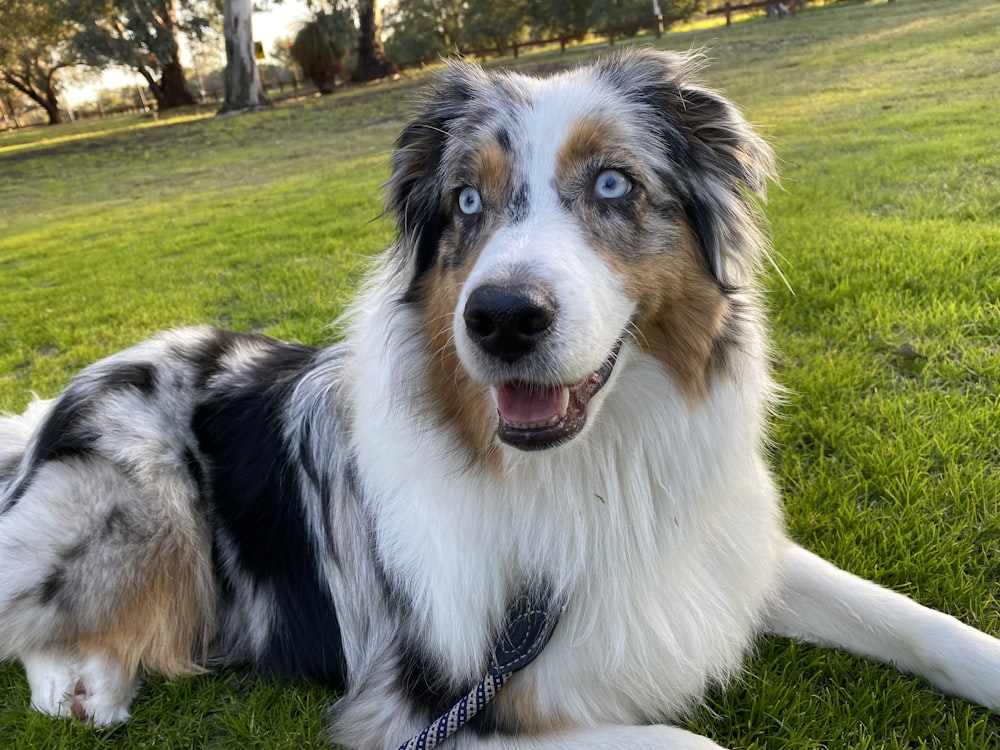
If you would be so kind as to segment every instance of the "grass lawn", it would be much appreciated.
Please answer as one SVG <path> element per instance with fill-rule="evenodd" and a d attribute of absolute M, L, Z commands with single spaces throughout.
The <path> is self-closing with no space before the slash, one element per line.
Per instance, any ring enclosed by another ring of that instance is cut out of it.
<path fill-rule="evenodd" d="M 825 6 L 779 22 L 755 20 L 667 35 L 658 43 L 677 50 L 707 45 L 713 61 L 704 78 L 736 100 L 777 148 L 783 179 L 769 202 L 776 266 L 766 276 L 778 378 L 789 390 L 774 424 L 773 466 L 786 492 L 790 530 L 805 545 L 839 564 L 993 633 L 1000 633 L 1000 440 L 1000 127 L 999 4 L 991 0 L 900 0 Z M 269 112 L 220 120 L 200 115 L 161 119 L 133 117 L 0 136 L 0 411 L 20 410 L 34 393 L 51 397 L 82 366 L 167 326 L 208 322 L 315 343 L 324 341 L 369 256 L 389 240 L 391 226 L 380 218 L 379 186 L 386 176 L 389 151 L 420 78 L 284 105 Z M 732 748 L 983 748 L 1000 746 L 1000 722 L 983 710 L 942 696 L 922 682 L 846 655 L 770 638 L 762 642 L 739 684 L 716 692 L 690 725 Z M 238 671 L 143 687 L 128 725 L 102 733 L 28 712 L 28 691 L 19 666 L 0 666 L 0 748 L 285 748 L 323 745 L 323 707 L 334 697 L 317 686 L 272 684 Z M 516 66 L 546 70 L 607 49 L 598 46 L 520 57 Z"/>

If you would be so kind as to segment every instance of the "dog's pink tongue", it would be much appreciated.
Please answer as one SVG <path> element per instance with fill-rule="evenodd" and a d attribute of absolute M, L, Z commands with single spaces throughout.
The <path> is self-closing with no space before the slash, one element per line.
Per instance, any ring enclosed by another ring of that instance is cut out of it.
<path fill-rule="evenodd" d="M 498 401 L 498 410 L 503 420 L 512 425 L 543 425 L 556 422 L 563 416 L 566 406 L 565 387 L 547 387 L 516 383 L 506 383 L 498 387 L 497 397 Z"/>

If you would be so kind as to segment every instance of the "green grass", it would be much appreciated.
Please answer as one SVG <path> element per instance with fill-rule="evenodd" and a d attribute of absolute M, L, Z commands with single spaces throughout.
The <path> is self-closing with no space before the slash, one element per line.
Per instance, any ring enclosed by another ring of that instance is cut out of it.
<path fill-rule="evenodd" d="M 1000 57 L 995 50 L 1000 6 L 990 0 L 902 0 L 812 9 L 782 22 L 752 20 L 665 36 L 661 44 L 679 49 L 707 45 L 714 60 L 705 78 L 734 98 L 769 137 L 780 156 L 783 180 L 768 204 L 778 268 L 765 279 L 773 322 L 776 375 L 789 391 L 774 424 L 773 466 L 786 493 L 791 533 L 823 557 L 998 634 L 1000 455 L 1000 128 Z M 210 322 L 321 343 L 361 273 L 364 257 L 386 244 L 392 228 L 380 217 L 379 193 L 393 139 L 419 80 L 408 80 L 283 106 L 268 113 L 220 120 L 195 115 L 178 119 L 127 118 L 0 136 L 0 410 L 20 410 L 33 392 L 52 396 L 80 366 L 170 325 Z M 943 697 L 921 681 L 849 656 L 769 638 L 750 662 L 741 683 L 713 694 L 691 725 L 733 748 L 983 748 L 1000 746 L 1000 722 L 982 709 Z M 0 748 L 309 747 L 322 745 L 322 711 L 331 696 L 318 687 L 267 683 L 238 672 L 144 686 L 128 725 L 103 734 L 33 715 L 20 667 L 0 667 Z M 574 58 L 548 53 L 522 56 L 517 67 L 550 68 Z M 607 49 L 595 46 L 574 51 L 576 58 Z"/>

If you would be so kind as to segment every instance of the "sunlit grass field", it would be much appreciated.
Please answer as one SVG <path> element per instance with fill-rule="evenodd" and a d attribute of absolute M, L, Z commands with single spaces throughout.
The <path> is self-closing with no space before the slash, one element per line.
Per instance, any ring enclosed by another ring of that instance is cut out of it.
<path fill-rule="evenodd" d="M 705 80 L 734 98 L 772 142 L 781 160 L 782 183 L 772 189 L 768 210 L 775 251 L 764 281 L 773 323 L 775 373 L 788 392 L 774 421 L 773 465 L 786 494 L 792 536 L 836 563 L 1000 635 L 1000 439 L 1000 55 L 997 51 L 1000 5 L 992 0 L 899 0 L 822 7 L 779 22 L 757 19 L 666 35 L 659 44 L 675 49 L 709 48 Z M 400 81 L 287 104 L 266 113 L 223 119 L 192 113 L 180 118 L 124 118 L 0 136 L 0 411 L 20 410 L 34 394 L 52 396 L 78 368 L 168 326 L 207 322 L 320 344 L 363 272 L 365 259 L 391 238 L 378 196 L 392 144 L 423 78 L 413 73 Z M 691 716 L 691 726 L 732 748 L 984 748 L 1000 746 L 1000 722 L 984 710 L 941 696 L 921 681 L 843 654 L 770 639 L 763 641 L 739 684 L 712 693 L 708 706 Z M 127 725 L 104 733 L 33 715 L 20 666 L 0 667 L 0 748 L 281 748 L 322 746 L 324 708 L 334 696 L 315 686 L 270 683 L 239 671 L 144 686 Z M 548 70 L 607 50 L 607 45 L 520 57 L 517 68 Z"/>

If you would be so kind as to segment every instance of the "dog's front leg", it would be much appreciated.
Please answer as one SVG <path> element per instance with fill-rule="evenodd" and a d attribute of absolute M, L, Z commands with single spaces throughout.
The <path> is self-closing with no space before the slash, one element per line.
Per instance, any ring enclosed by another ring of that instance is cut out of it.
<path fill-rule="evenodd" d="M 486 732 L 473 725 L 464 727 L 438 747 L 450 750 L 609 750 L 623 748 L 630 750 L 723 750 L 720 746 L 706 738 L 680 728 L 662 725 L 644 726 L 621 724 L 576 725 L 565 721 L 554 721 L 545 729 L 514 731 Z M 377 667 L 360 676 L 353 687 L 331 710 L 331 737 L 337 745 L 354 750 L 397 750 L 426 726 L 427 717 L 419 717 L 410 708 L 407 700 L 399 691 L 398 677 L 390 659 L 375 660 Z"/>
<path fill-rule="evenodd" d="M 968 699 L 992 709 L 1000 708 L 1000 641 L 949 616 L 922 606 L 910 599 L 846 572 L 790 542 L 784 551 L 779 598 L 769 612 L 767 626 L 772 633 L 824 646 L 840 648 L 855 654 L 894 664 L 902 671 L 919 675 L 947 693 Z"/>

